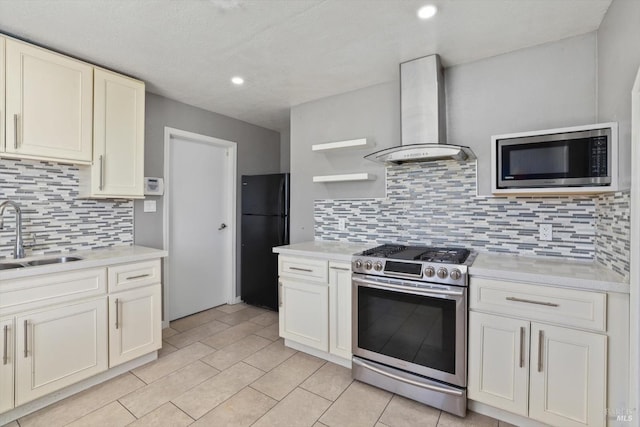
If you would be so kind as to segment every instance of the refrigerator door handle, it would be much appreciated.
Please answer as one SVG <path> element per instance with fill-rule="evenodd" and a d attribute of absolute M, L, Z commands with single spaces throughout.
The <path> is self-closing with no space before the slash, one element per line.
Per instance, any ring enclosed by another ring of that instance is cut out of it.
<path fill-rule="evenodd" d="M 288 216 L 283 216 L 284 229 L 282 234 L 282 238 L 281 245 L 288 244 L 289 242 L 289 216 L 287 215 Z"/>

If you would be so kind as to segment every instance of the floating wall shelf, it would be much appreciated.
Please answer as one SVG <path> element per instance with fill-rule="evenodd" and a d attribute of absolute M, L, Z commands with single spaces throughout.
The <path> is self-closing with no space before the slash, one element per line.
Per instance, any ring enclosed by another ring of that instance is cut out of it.
<path fill-rule="evenodd" d="M 358 139 L 341 141 L 331 142 L 316 144 L 312 145 L 312 151 L 322 151 L 339 149 L 350 148 L 361 148 L 366 147 L 370 145 L 365 137 L 361 139 Z"/>
<path fill-rule="evenodd" d="M 351 174 L 328 175 L 316 176 L 313 177 L 313 182 L 316 183 L 340 182 L 359 181 L 375 180 L 375 175 L 367 173 L 353 173 Z"/>

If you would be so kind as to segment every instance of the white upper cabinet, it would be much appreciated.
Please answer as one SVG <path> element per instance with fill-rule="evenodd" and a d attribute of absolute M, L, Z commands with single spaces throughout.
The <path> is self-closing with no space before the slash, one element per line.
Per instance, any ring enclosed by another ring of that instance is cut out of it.
<path fill-rule="evenodd" d="M 5 38 L 0 37 L 0 153 L 4 151 L 5 147 L 5 81 L 5 66 L 4 62 L 5 58 Z"/>
<path fill-rule="evenodd" d="M 93 66 L 77 60 L 18 41 L 7 39 L 5 48 L 6 92 L 5 135 L 4 156 L 14 157 L 66 161 L 81 164 L 89 164 L 92 158 Z"/>
<path fill-rule="evenodd" d="M 89 171 L 83 170 L 81 174 L 81 183 L 80 194 L 84 197 L 106 198 L 111 197 L 143 198 L 144 166 L 144 125 L 145 91 L 144 83 L 115 73 L 100 69 L 94 69 L 94 92 L 93 165 Z"/>

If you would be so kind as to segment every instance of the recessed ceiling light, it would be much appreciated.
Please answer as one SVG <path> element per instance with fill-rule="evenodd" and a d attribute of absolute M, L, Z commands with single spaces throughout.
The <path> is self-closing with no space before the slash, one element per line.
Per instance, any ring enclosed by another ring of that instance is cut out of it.
<path fill-rule="evenodd" d="M 418 10 L 417 15 L 420 19 L 428 19 L 434 16 L 437 12 L 437 7 L 433 5 L 427 5 L 422 7 Z"/>
<path fill-rule="evenodd" d="M 243 78 L 238 76 L 235 76 L 231 78 L 231 82 L 236 85 L 240 85 L 244 84 L 244 80 Z"/>

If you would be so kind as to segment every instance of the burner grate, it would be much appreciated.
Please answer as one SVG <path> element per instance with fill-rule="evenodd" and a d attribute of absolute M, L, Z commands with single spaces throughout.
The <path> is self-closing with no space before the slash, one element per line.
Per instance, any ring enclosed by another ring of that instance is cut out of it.
<path fill-rule="evenodd" d="M 405 260 L 416 260 L 428 262 L 459 264 L 463 264 L 470 254 L 469 249 L 457 248 L 428 247 L 399 245 L 389 244 L 385 244 L 365 251 L 360 255 L 380 258 L 389 258 Z"/>

